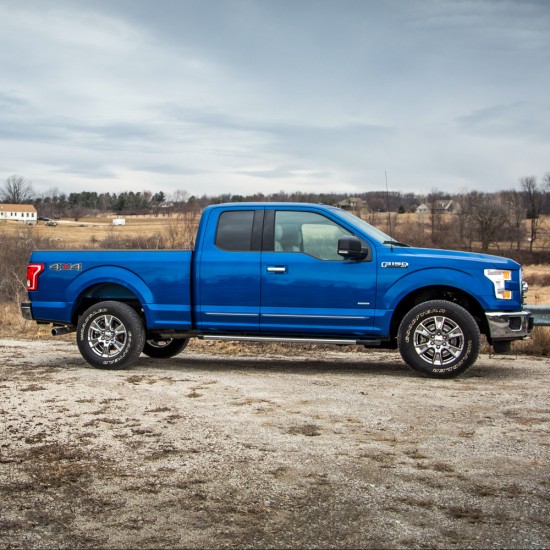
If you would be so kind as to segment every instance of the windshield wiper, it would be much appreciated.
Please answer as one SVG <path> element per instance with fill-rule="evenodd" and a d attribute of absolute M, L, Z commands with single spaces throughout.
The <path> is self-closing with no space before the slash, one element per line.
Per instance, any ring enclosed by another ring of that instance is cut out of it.
<path fill-rule="evenodd" d="M 393 240 L 387 240 L 382 242 L 384 243 L 382 244 L 386 244 L 399 247 L 410 247 L 410 245 Z"/>

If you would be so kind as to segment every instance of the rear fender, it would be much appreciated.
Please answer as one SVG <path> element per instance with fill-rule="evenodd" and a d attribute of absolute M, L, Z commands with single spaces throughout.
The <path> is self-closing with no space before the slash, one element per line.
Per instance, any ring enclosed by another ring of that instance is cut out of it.
<path fill-rule="evenodd" d="M 84 272 L 72 281 L 65 291 L 65 298 L 67 302 L 74 302 L 73 311 L 73 318 L 79 304 L 91 288 L 97 285 L 104 284 L 114 284 L 122 287 L 128 290 L 140 303 L 143 307 L 147 318 L 148 307 L 146 305 L 154 302 L 153 294 L 149 288 L 141 278 L 131 271 L 120 267 L 109 266 L 103 267 L 92 268 Z M 113 298 L 113 296 L 109 296 L 108 298 Z"/>

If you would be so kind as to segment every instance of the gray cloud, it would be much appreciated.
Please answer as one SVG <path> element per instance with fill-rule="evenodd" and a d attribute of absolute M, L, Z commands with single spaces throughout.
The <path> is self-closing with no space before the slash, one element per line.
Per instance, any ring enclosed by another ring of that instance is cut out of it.
<path fill-rule="evenodd" d="M 31 178 L 37 186 L 77 190 L 89 187 L 120 190 L 144 187 L 154 190 L 186 188 L 192 193 L 240 193 L 306 189 L 357 191 L 382 187 L 384 170 L 388 169 L 396 189 L 428 191 L 434 186 L 452 192 L 464 187 L 491 189 L 514 185 L 522 175 L 549 172 L 547 149 L 550 126 L 548 90 L 550 82 L 550 6 L 547 2 L 482 0 L 440 1 L 303 0 L 206 2 L 195 0 L 99 0 L 88 2 L 21 0 L 15 4 L 0 4 L 3 31 L 0 39 L 0 142 L 3 158 L 0 180 L 16 172 Z"/>
<path fill-rule="evenodd" d="M 457 119 L 457 123 L 462 130 L 470 134 L 503 137 L 525 136 L 542 143 L 548 143 L 550 139 L 547 121 L 550 117 L 550 110 L 549 106 L 519 101 L 508 105 L 494 105 L 476 110 Z"/>

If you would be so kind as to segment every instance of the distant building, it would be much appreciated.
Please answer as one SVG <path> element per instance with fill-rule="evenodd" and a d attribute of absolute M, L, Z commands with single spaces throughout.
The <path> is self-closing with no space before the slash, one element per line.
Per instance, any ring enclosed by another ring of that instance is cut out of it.
<path fill-rule="evenodd" d="M 37 211 L 33 205 L 17 204 L 0 204 L 0 221 L 18 221 L 33 225 L 37 223 Z"/>
<path fill-rule="evenodd" d="M 454 211 L 454 204 L 453 200 L 447 199 L 449 200 L 439 200 L 435 202 L 434 208 L 436 212 L 441 213 L 453 213 Z"/>
<path fill-rule="evenodd" d="M 345 210 L 359 210 L 365 207 L 365 200 L 358 198 L 348 198 L 343 200 L 336 203 L 336 206 Z"/>
<path fill-rule="evenodd" d="M 449 199 L 447 200 L 439 200 L 435 202 L 434 207 L 434 212 L 439 214 L 450 213 L 455 213 L 455 205 L 453 201 Z M 421 214 L 429 213 L 431 210 L 430 206 L 426 205 L 425 203 L 421 203 L 416 209 L 416 213 Z"/>
<path fill-rule="evenodd" d="M 429 208 L 425 203 L 421 203 L 416 209 L 416 213 L 420 214 L 424 214 L 429 212 L 430 209 Z"/>

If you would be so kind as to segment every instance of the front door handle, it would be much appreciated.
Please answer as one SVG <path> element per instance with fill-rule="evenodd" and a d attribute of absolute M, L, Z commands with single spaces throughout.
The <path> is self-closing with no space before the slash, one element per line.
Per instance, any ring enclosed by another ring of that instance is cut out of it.
<path fill-rule="evenodd" d="M 287 271 L 287 267 L 285 266 L 267 266 L 267 272 L 274 273 L 286 273 Z"/>

